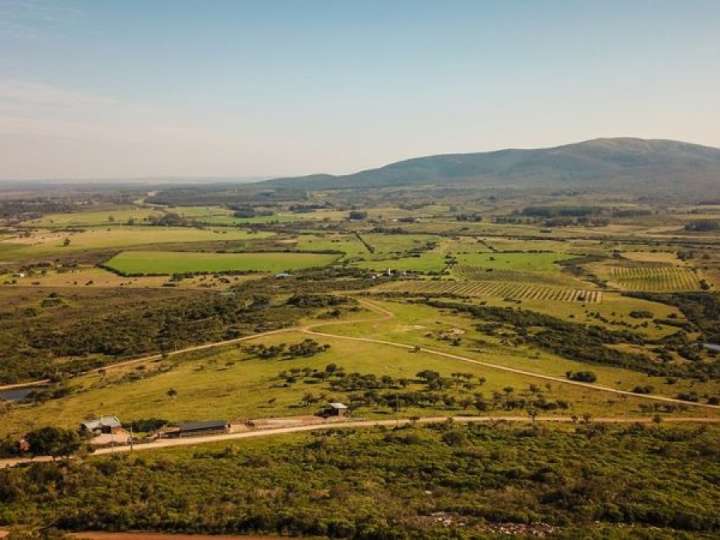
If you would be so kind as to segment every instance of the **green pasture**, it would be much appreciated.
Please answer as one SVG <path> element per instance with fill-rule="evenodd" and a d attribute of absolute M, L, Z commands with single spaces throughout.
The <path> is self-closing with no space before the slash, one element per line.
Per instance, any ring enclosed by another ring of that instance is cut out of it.
<path fill-rule="evenodd" d="M 369 337 L 423 346 L 505 366 L 563 378 L 567 371 L 591 370 L 597 374 L 599 384 L 622 390 L 632 390 L 636 385 L 653 384 L 656 393 L 674 396 L 679 392 L 692 389 L 700 393 L 706 391 L 713 395 L 720 393 L 720 384 L 716 381 L 702 383 L 683 379 L 672 385 L 666 384 L 665 379 L 660 377 L 650 377 L 640 372 L 598 364 L 586 363 L 567 359 L 524 344 L 518 344 L 498 336 L 486 335 L 475 328 L 477 322 L 468 317 L 422 305 L 399 302 L 381 302 L 373 300 L 374 304 L 395 313 L 395 318 L 347 325 L 328 326 L 326 332 L 357 337 Z M 557 302 L 540 310 L 537 305 L 532 308 L 550 315 L 571 320 L 577 308 L 572 304 Z M 459 329 L 461 333 L 461 346 L 453 346 L 437 337 L 438 332 Z M 666 306 L 645 301 L 641 307 L 656 309 L 665 314 L 676 311 Z M 604 308 L 618 310 L 621 303 L 619 298 Z M 499 299 L 487 304 L 504 305 Z M 697 409 L 698 414 L 706 414 L 706 409 Z M 588 308 L 594 311 L 598 306 L 594 304 Z M 514 304 L 504 304 L 505 307 L 518 307 Z M 626 399 L 619 396 L 614 397 L 622 402 Z M 630 309 L 629 304 L 624 310 Z"/>
<path fill-rule="evenodd" d="M 397 271 L 440 272 L 445 268 L 447 263 L 444 254 L 438 250 L 425 252 L 416 256 L 408 257 L 387 258 L 367 260 L 357 263 L 358 267 L 379 271 L 383 271 L 387 269 Z"/>
<path fill-rule="evenodd" d="M 129 219 L 134 219 L 137 224 L 140 224 L 149 217 L 162 215 L 160 211 L 152 208 L 130 207 L 118 207 L 105 210 L 80 211 L 69 213 L 60 213 L 48 214 L 40 218 L 25 222 L 23 225 L 38 227 L 57 228 L 70 227 L 114 225 L 126 225 Z"/>
<path fill-rule="evenodd" d="M 136 251 L 124 251 L 105 263 L 107 267 L 127 275 L 236 271 L 281 272 L 328 265 L 337 260 L 337 255 L 326 254 L 287 252 L 274 252 L 216 253 L 194 252 Z"/>
<path fill-rule="evenodd" d="M 563 260 L 571 258 L 573 256 L 562 253 L 497 253 L 478 252 L 474 253 L 461 253 L 456 255 L 459 264 L 484 268 L 485 269 L 518 271 L 549 272 L 558 271 L 559 269 L 556 263 Z"/>
<path fill-rule="evenodd" d="M 299 213 L 283 211 L 266 216 L 244 217 L 235 217 L 231 212 L 224 214 L 219 213 L 207 216 L 201 220 L 208 224 L 225 225 L 259 224 L 272 223 L 309 222 L 332 221 L 341 221 L 347 218 L 347 212 L 343 212 L 334 210 L 318 210 L 313 212 Z"/>
<path fill-rule="evenodd" d="M 182 243 L 243 240 L 259 239 L 269 237 L 273 233 L 247 231 L 238 229 L 212 229 L 208 228 L 135 226 L 131 227 L 117 226 L 105 228 L 97 227 L 84 230 L 72 231 L 33 231 L 29 238 L 11 237 L 0 242 L 0 257 L 9 260 L 17 260 L 26 257 L 51 256 L 80 251 L 135 246 L 156 245 L 166 243 Z M 70 243 L 64 246 L 66 238 Z"/>
<path fill-rule="evenodd" d="M 436 236 L 430 235 L 394 234 L 370 233 L 364 233 L 360 235 L 366 242 L 374 248 L 373 256 L 376 257 L 392 255 L 402 255 L 411 250 L 419 249 L 429 243 L 439 243 L 442 239 Z"/>
<path fill-rule="evenodd" d="M 489 251 L 487 247 L 476 240 L 465 237 L 450 239 L 425 235 L 363 235 L 364 239 L 373 246 L 379 246 L 374 254 L 367 257 L 365 261 L 358 263 L 358 266 L 376 270 L 388 269 L 399 271 L 440 272 L 446 267 L 452 257 L 459 266 L 468 266 L 484 272 L 490 271 L 538 274 L 539 273 L 559 273 L 560 269 L 556 263 L 573 256 L 566 253 L 496 253 Z M 434 248 L 413 254 L 408 253 L 411 249 L 426 245 L 429 241 L 436 244 Z"/>
<path fill-rule="evenodd" d="M 340 251 L 344 253 L 346 258 L 364 257 L 369 256 L 368 250 L 354 235 L 334 234 L 327 234 L 325 235 L 299 235 L 295 244 L 297 249 L 307 251 Z"/>
<path fill-rule="evenodd" d="M 385 345 L 322 337 L 315 340 L 331 346 L 329 350 L 309 358 L 263 360 L 249 357 L 240 346 L 195 355 L 196 359 L 183 360 L 167 359 L 163 363 L 169 371 L 159 372 L 159 363 L 149 363 L 141 370 L 131 367 L 83 376 L 73 381 L 74 394 L 31 407 L 27 405 L 12 408 L 3 418 L 0 435 L 17 434 L 48 424 L 72 427 L 87 417 L 102 414 L 117 415 L 123 421 L 154 417 L 177 421 L 223 418 L 232 419 L 264 418 L 313 414 L 330 400 L 347 401 L 347 395 L 328 390 L 323 383 L 306 383 L 302 377 L 294 384 L 284 388 L 276 377 L 282 371 L 306 367 L 322 369 L 331 362 L 343 367 L 346 371 L 411 378 L 424 369 L 434 370 L 448 377 L 455 372 L 471 373 L 475 378 L 484 377 L 487 381 L 475 389 L 488 397 L 511 385 L 518 395 L 524 394 L 531 384 L 539 384 L 549 399 L 566 399 L 574 405 L 562 414 L 620 415 L 637 413 L 640 398 L 616 399 L 602 393 L 568 385 L 552 384 L 549 390 L 543 382 L 533 378 Z M 398 411 L 400 416 L 468 413 L 458 406 L 449 409 L 439 403 L 435 408 L 409 408 Z M 266 344 L 296 343 L 308 337 L 303 333 L 290 332 L 258 340 Z M 388 409 L 364 408 L 356 414 L 365 417 L 385 417 L 396 413 Z M 316 403 L 307 405 L 301 401 L 307 392 L 323 398 Z M 492 414 L 526 414 L 521 411 L 493 411 Z M 167 394 L 171 388 L 178 393 L 173 398 Z M 132 372 L 139 379 L 130 381 Z"/>

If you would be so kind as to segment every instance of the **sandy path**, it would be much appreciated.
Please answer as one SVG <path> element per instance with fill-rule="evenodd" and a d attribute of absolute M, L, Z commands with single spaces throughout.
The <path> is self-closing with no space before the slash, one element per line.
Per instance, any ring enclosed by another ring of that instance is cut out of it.
<path fill-rule="evenodd" d="M 356 420 L 327 422 L 322 424 L 315 423 L 281 428 L 261 429 L 245 432 L 172 439 L 161 439 L 151 443 L 119 446 L 112 448 L 104 448 L 96 450 L 93 455 L 102 455 L 162 449 L 211 443 L 323 430 L 368 428 L 381 426 L 396 427 L 414 423 L 419 425 L 440 423 L 450 420 L 460 423 L 495 423 L 499 422 L 532 423 L 532 418 L 526 416 L 438 416 L 415 418 L 402 418 L 379 420 Z M 622 424 L 639 423 L 646 424 L 655 423 L 652 417 L 599 417 L 591 419 L 593 423 L 614 424 Z M 711 424 L 720 423 L 720 418 L 696 417 L 663 417 L 663 423 L 702 423 Z M 5 459 L 0 461 L 0 469 L 26 463 L 52 461 L 48 455 L 35 458 Z M 534 422 L 545 423 L 561 423 L 566 424 L 578 422 L 575 418 L 566 416 L 537 416 Z"/>
<path fill-rule="evenodd" d="M 186 353 L 216 348 L 273 335 L 298 331 L 314 336 L 384 345 L 416 351 L 416 346 L 397 342 L 372 338 L 347 336 L 316 331 L 317 328 L 389 320 L 395 317 L 392 312 L 365 299 L 358 299 L 359 303 L 373 312 L 381 315 L 381 317 L 317 323 L 301 327 L 295 326 L 279 329 L 227 340 L 202 344 L 168 352 L 166 356 L 170 357 Z M 720 406 L 681 400 L 674 398 L 652 394 L 638 394 L 630 391 L 620 390 L 596 384 L 581 382 L 478 360 L 469 357 L 422 347 L 418 350 L 426 353 L 481 366 L 562 384 L 578 386 L 594 390 L 644 399 L 711 409 L 720 409 Z M 162 359 L 162 354 L 157 353 L 106 365 L 84 373 L 97 373 L 101 370 L 127 366 Z M 28 383 L 0 386 L 0 391 L 16 388 L 46 384 L 51 381 L 45 379 Z"/>
<path fill-rule="evenodd" d="M 370 322 L 366 320 L 358 320 L 356 321 L 344 321 L 332 323 L 322 323 L 304 327 L 300 330 L 307 334 L 322 337 L 368 343 L 372 343 L 396 347 L 425 353 L 495 369 L 562 384 L 578 386 L 594 390 L 638 398 L 712 409 L 720 409 L 720 406 L 682 400 L 674 398 L 652 394 L 639 394 L 629 391 L 621 390 L 597 384 L 587 383 L 506 366 L 474 359 L 469 357 L 422 347 L 373 338 L 346 336 L 321 332 L 314 329 L 330 325 L 350 324 L 360 322 Z M 391 319 L 395 316 L 389 311 L 363 299 L 358 301 L 367 308 L 379 313 L 384 317 L 375 320 L 379 321 Z"/>
<path fill-rule="evenodd" d="M 192 346 L 167 352 L 165 357 L 170 357 L 191 352 L 210 349 L 239 343 L 276 334 L 302 330 L 300 327 L 293 326 L 232 339 L 228 340 L 208 343 Z M 95 373 L 104 370 L 133 365 L 135 364 L 159 360 L 163 358 L 162 353 L 156 353 L 105 365 L 84 372 L 80 375 Z M 50 382 L 49 378 L 25 383 L 0 386 L 0 391 L 47 384 Z"/>

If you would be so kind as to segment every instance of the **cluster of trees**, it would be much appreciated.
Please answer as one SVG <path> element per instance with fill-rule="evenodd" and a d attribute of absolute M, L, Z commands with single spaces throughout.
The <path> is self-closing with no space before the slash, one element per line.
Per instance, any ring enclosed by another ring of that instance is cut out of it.
<path fill-rule="evenodd" d="M 716 537 L 720 532 L 720 517 L 717 512 L 720 454 L 717 427 L 613 426 L 580 422 L 570 429 L 535 426 L 437 424 L 433 426 L 315 433 L 256 445 L 230 442 L 226 448 L 199 447 L 193 452 L 171 450 L 161 455 L 108 456 L 0 470 L 0 504 L 5 525 L 33 522 L 69 530 L 103 529 L 112 531 L 141 530 L 213 534 L 272 534 L 317 537 L 400 540 L 462 540 L 493 536 L 497 526 L 531 529 L 543 523 L 556 532 L 548 537 L 577 538 L 641 538 Z M 427 518 L 434 515 L 444 516 L 442 521 Z"/>
<path fill-rule="evenodd" d="M 630 296 L 671 305 L 677 307 L 692 324 L 703 333 L 704 340 L 715 343 L 720 343 L 720 295 L 716 293 L 643 293 L 626 293 Z"/>
<path fill-rule="evenodd" d="M 711 232 L 720 230 L 720 220 L 696 220 L 686 224 L 684 227 L 685 230 L 691 232 Z"/>
<path fill-rule="evenodd" d="M 58 312 L 44 313 L 30 312 L 26 314 L 14 312 L 12 317 L 0 318 L 0 354 L 3 360 L 0 370 L 0 381 L 9 383 L 32 378 L 60 378 L 65 374 L 73 374 L 100 366 L 113 359 L 155 352 L 165 352 L 199 343 L 235 338 L 248 334 L 290 326 L 300 317 L 313 307 L 302 302 L 279 305 L 257 300 L 262 296 L 256 291 L 245 289 L 234 295 L 182 293 L 119 305 L 97 306 L 92 298 L 86 300 L 93 308 L 86 313 L 74 309 L 58 320 L 63 314 Z M 55 361 L 60 356 L 65 360 L 61 363 Z"/>
<path fill-rule="evenodd" d="M 317 203 L 308 203 L 304 204 L 293 204 L 288 206 L 288 211 L 295 213 L 312 213 L 318 210 L 326 209 L 333 207 L 328 203 L 319 204 Z"/>
<path fill-rule="evenodd" d="M 630 317 L 638 319 L 652 319 L 654 318 L 654 314 L 652 312 L 645 310 L 634 310 L 629 313 Z"/>
<path fill-rule="evenodd" d="M 293 368 L 282 371 L 277 375 L 277 379 L 283 380 L 285 386 L 296 383 L 299 379 L 303 378 L 308 382 L 314 383 L 323 381 L 332 377 L 342 377 L 346 376 L 344 368 L 333 363 L 331 363 L 321 370 L 308 367 L 300 368 Z"/>
<path fill-rule="evenodd" d="M 75 431 L 51 426 L 47 426 L 29 432 L 19 441 L 10 437 L 0 441 L 0 457 L 35 456 L 50 456 L 54 458 L 68 458 L 82 450 L 86 451 L 90 450 L 81 436 Z"/>
<path fill-rule="evenodd" d="M 154 432 L 167 425 L 169 425 L 169 421 L 165 419 L 152 417 L 143 419 L 134 420 L 123 424 L 125 428 L 130 429 L 135 433 L 147 433 Z"/>
<path fill-rule="evenodd" d="M 481 214 L 475 213 L 462 213 L 455 216 L 456 221 L 465 222 L 482 222 L 483 218 Z"/>
<path fill-rule="evenodd" d="M 255 207 L 249 206 L 230 206 L 233 211 L 233 216 L 237 218 L 249 218 L 265 216 L 272 216 L 274 212 L 270 209 L 263 209 Z"/>
<path fill-rule="evenodd" d="M 368 213 L 366 211 L 354 210 L 350 211 L 348 215 L 348 219 L 352 221 L 357 221 L 364 220 L 368 217 Z"/>
<path fill-rule="evenodd" d="M 285 201 L 294 203 L 298 201 L 308 200 L 308 193 L 304 190 L 293 188 L 276 188 L 272 190 L 261 189 L 250 186 L 211 185 L 207 184 L 199 186 L 170 187 L 146 198 L 147 203 L 171 206 L 224 206 L 257 204 L 259 206 L 271 206 Z"/>
<path fill-rule="evenodd" d="M 609 222 L 608 218 L 598 217 L 605 213 L 605 209 L 597 207 L 550 206 L 534 206 L 525 208 L 516 215 L 531 221 L 541 220 L 544 226 L 551 227 L 557 227 L 573 225 L 594 226 L 606 226 Z M 511 219 L 517 216 L 510 216 Z"/>
<path fill-rule="evenodd" d="M 348 297 L 328 294 L 321 294 L 300 293 L 292 295 L 287 301 L 287 304 L 293 306 L 305 308 L 312 308 L 333 307 L 343 305 L 350 303 L 356 303 L 355 300 Z"/>
<path fill-rule="evenodd" d="M 603 212 L 603 209 L 598 207 L 562 206 L 533 206 L 524 208 L 520 213 L 525 216 L 548 218 L 563 217 L 583 217 L 599 215 Z"/>
<path fill-rule="evenodd" d="M 518 410 L 525 411 L 532 416 L 538 411 L 568 410 L 571 405 L 565 400 L 549 400 L 540 392 L 535 393 L 531 392 L 522 395 L 516 394 L 513 387 L 508 386 L 501 391 L 493 391 L 489 397 L 482 392 L 462 393 L 454 393 L 450 391 L 434 391 L 426 387 L 422 389 L 411 389 L 381 392 L 376 389 L 366 390 L 360 393 L 349 393 L 348 398 L 349 406 L 353 409 L 358 409 L 364 407 L 384 407 L 393 408 L 397 410 L 405 408 L 428 408 L 435 409 L 442 408 L 452 411 L 460 410 L 467 411 L 472 408 L 476 412 L 484 413 L 494 410 L 502 410 L 507 411 Z"/>
<path fill-rule="evenodd" d="M 44 197 L 39 197 L 35 198 L 27 198 L 15 199 L 11 198 L 0 201 L 0 218 L 20 221 L 30 219 L 41 217 L 43 214 L 71 212 L 74 208 L 74 204 L 66 199 L 55 199 Z"/>
<path fill-rule="evenodd" d="M 331 348 L 329 344 L 322 344 L 310 338 L 308 338 L 300 342 L 289 345 L 282 343 L 276 345 L 254 344 L 246 347 L 245 352 L 262 359 L 271 359 L 281 357 L 288 359 L 299 357 L 310 357 L 326 351 Z"/>
<path fill-rule="evenodd" d="M 188 227 L 199 226 L 194 220 L 182 216 L 173 212 L 164 212 L 160 215 L 152 215 L 147 217 L 147 224 L 154 226 L 181 227 Z"/>
<path fill-rule="evenodd" d="M 597 381 L 597 377 L 595 373 L 591 371 L 579 371 L 575 372 L 571 371 L 566 371 L 566 377 L 570 380 L 589 383 L 593 383 Z"/>
<path fill-rule="evenodd" d="M 658 361 L 645 354 L 627 352 L 607 346 L 614 344 L 649 345 L 656 344 L 668 350 L 675 350 L 689 357 L 694 347 L 686 341 L 680 341 L 682 332 L 656 342 L 648 340 L 630 331 L 620 331 L 566 321 L 548 315 L 526 310 L 509 308 L 471 305 L 428 299 L 417 301 L 439 309 L 447 309 L 466 313 L 484 322 L 478 327 L 482 330 L 487 328 L 487 322 L 498 323 L 511 327 L 516 335 L 514 339 L 527 342 L 564 357 L 583 362 L 608 365 L 641 371 L 649 375 L 701 378 L 720 378 L 720 361 L 708 362 L 674 363 L 669 355 L 658 354 Z M 717 304 L 702 304 L 708 310 Z M 528 332 L 532 328 L 539 328 L 538 332 Z"/>
<path fill-rule="evenodd" d="M 327 383 L 327 391 L 346 395 L 344 399 L 353 410 L 370 407 L 409 408 L 440 408 L 466 411 L 471 408 L 479 413 L 494 410 L 508 410 L 547 411 L 569 409 L 569 402 L 562 400 L 548 400 L 539 386 L 531 385 L 526 391 L 520 392 L 509 386 L 500 391 L 495 391 L 488 397 L 476 390 L 486 383 L 486 379 L 469 373 L 457 372 L 446 378 L 435 370 L 423 370 L 417 373 L 414 378 L 395 378 L 391 376 L 357 372 L 347 373 L 345 369 L 335 364 L 328 364 L 324 369 L 296 368 L 280 372 L 277 377 L 286 387 L 301 381 L 307 384 Z M 303 400 L 304 404 L 312 403 L 328 395 L 324 393 L 318 397 L 308 393 Z"/>

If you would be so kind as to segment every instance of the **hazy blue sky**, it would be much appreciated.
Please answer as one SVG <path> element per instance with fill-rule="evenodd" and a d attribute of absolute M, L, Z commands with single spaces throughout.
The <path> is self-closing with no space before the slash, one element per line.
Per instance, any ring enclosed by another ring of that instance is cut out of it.
<path fill-rule="evenodd" d="M 720 0 L 415 1 L 385 0 L 372 1 L 112 0 L 0 0 L 0 178 L 187 176 L 249 176 L 351 171 L 417 155 L 553 145 L 602 136 L 668 137 L 720 147 Z"/>

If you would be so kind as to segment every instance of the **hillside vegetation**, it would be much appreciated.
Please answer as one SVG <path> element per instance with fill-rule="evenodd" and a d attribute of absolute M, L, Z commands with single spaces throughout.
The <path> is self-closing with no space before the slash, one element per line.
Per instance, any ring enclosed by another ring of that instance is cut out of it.
<path fill-rule="evenodd" d="M 394 163 L 378 168 L 341 176 L 321 175 L 265 181 L 262 185 L 270 187 L 289 187 L 311 189 L 326 189 L 376 187 L 409 185 L 462 183 L 484 186 L 570 187 L 575 186 L 593 186 L 607 189 L 642 190 L 652 185 L 655 190 L 677 193 L 720 193 L 720 149 L 674 141 L 617 138 L 594 140 L 552 148 L 523 150 L 513 149 L 479 153 L 441 155 L 415 158 Z"/>

